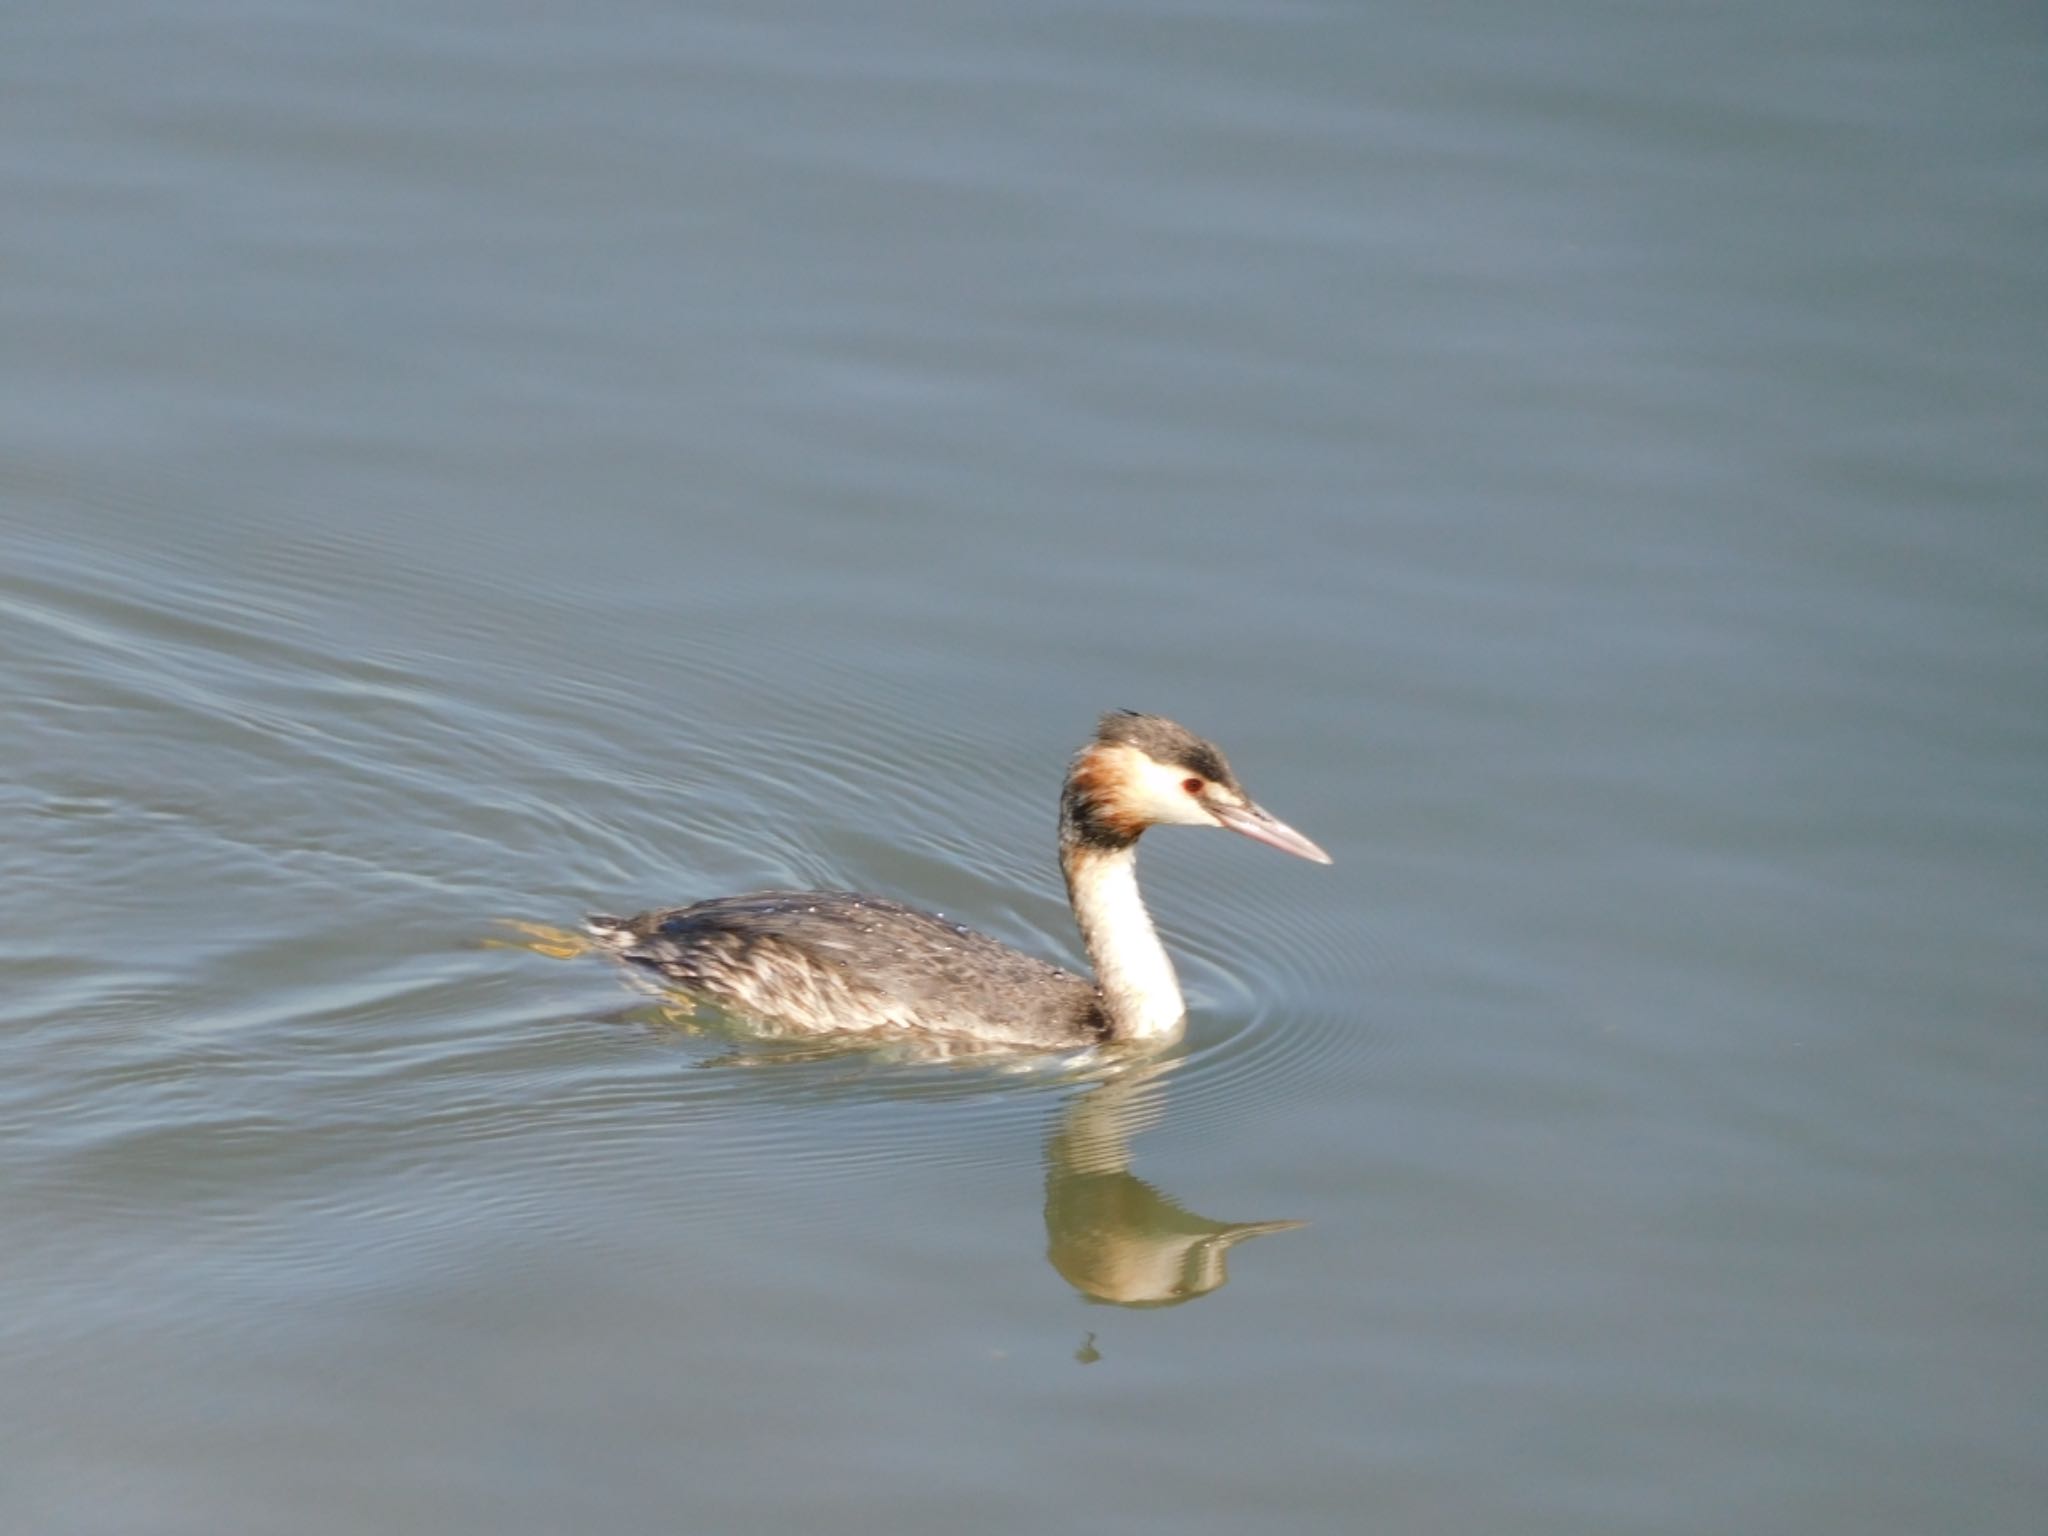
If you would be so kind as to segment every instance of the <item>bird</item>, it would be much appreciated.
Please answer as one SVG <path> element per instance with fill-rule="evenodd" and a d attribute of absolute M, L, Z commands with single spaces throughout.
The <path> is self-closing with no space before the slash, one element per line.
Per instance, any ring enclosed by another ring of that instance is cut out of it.
<path fill-rule="evenodd" d="M 1059 800 L 1058 853 L 1066 888 L 1093 974 L 1085 978 L 958 923 L 878 895 L 844 891 L 764 890 L 620 917 L 591 913 L 585 928 L 616 959 L 670 988 L 773 1035 L 916 1037 L 1003 1049 L 1059 1051 L 1102 1045 L 1165 1046 L 1183 1033 L 1187 1011 L 1173 965 L 1142 900 L 1136 877 L 1137 842 L 1150 826 L 1221 827 L 1300 858 L 1329 865 L 1327 852 L 1251 800 L 1219 748 L 1163 716 L 1118 709 L 1104 715 L 1067 770 Z"/>

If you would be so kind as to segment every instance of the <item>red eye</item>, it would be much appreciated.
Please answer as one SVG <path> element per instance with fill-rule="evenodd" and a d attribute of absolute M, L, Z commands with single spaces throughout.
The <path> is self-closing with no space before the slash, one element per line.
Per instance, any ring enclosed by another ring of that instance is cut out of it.
<path fill-rule="evenodd" d="M 1190 777 L 1183 781 L 1183 788 L 1189 795 L 1198 795 L 1206 786 L 1205 781 L 1198 777 Z"/>

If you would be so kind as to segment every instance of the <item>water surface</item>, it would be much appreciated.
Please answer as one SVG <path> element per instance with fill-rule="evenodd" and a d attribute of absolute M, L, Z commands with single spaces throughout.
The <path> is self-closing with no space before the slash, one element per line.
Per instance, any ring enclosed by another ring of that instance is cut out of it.
<path fill-rule="evenodd" d="M 2026 1532 L 2041 1526 L 2048 1125 L 2048 520 L 2048 109 L 2041 28 L 2020 13 L 1806 0 L 1790 6 L 893 5 L 855 12 L 791 3 L 520 13 L 464 3 L 57 8 L 6 22 L 0 86 L 0 1266 L 0 1526 L 36 1532 L 987 1531 Z M 1101 708 L 1161 710 L 1220 740 L 1256 795 L 1335 854 L 1328 871 L 1194 833 L 1149 840 L 1144 875 L 1194 1005 L 1186 1044 L 1148 1073 L 761 1053 L 675 1025 L 599 961 L 540 954 L 504 927 L 787 882 L 884 890 L 1072 963 L 1050 838 L 1057 775 Z"/>

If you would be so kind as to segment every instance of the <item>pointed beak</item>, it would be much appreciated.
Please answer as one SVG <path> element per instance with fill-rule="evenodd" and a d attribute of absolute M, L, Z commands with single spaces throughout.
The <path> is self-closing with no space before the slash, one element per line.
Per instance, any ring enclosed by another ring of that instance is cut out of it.
<path fill-rule="evenodd" d="M 1243 805 L 1205 802 L 1205 806 L 1224 827 L 1284 852 L 1326 865 L 1333 863 L 1330 856 L 1316 844 L 1257 805 L 1248 802 Z"/>

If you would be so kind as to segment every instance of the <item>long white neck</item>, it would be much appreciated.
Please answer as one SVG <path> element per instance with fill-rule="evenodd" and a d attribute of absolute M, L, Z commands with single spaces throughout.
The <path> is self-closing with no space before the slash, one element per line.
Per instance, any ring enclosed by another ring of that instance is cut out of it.
<path fill-rule="evenodd" d="M 1113 1038 L 1128 1040 L 1162 1041 L 1176 1037 L 1184 1026 L 1185 1008 L 1174 968 L 1143 903 L 1136 877 L 1136 843 L 1117 850 L 1070 846 L 1062 860 L 1072 906 L 1101 991 Z"/>

